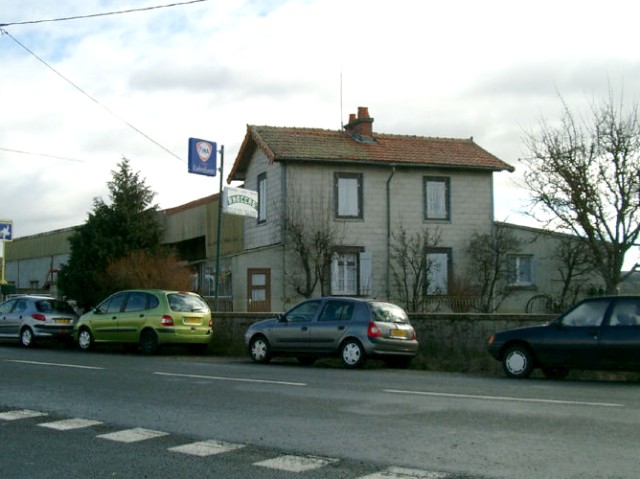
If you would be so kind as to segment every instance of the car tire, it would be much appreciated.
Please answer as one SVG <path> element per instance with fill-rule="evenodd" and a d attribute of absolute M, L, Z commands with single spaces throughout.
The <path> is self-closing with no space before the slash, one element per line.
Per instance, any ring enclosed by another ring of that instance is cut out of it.
<path fill-rule="evenodd" d="M 507 349 L 503 357 L 502 363 L 505 373 L 512 378 L 526 378 L 530 376 L 533 370 L 533 356 L 527 347 L 523 345 L 516 345 Z"/>
<path fill-rule="evenodd" d="M 24 327 L 20 332 L 20 345 L 25 348 L 30 348 L 34 346 L 35 340 L 32 330 L 28 327 Z"/>
<path fill-rule="evenodd" d="M 156 332 L 150 329 L 146 329 L 141 332 L 139 344 L 141 351 L 145 354 L 149 355 L 156 354 L 158 351 L 160 346 L 158 338 Z"/>
<path fill-rule="evenodd" d="M 249 355 L 253 362 L 261 364 L 267 364 L 271 359 L 271 353 L 269 341 L 263 336 L 257 336 L 251 339 L 249 347 Z"/>
<path fill-rule="evenodd" d="M 88 351 L 94 348 L 94 339 L 90 331 L 86 328 L 81 328 L 78 334 L 78 338 L 77 343 L 79 348 L 84 351 Z"/>
<path fill-rule="evenodd" d="M 355 368 L 359 368 L 363 366 L 365 362 L 365 352 L 360 342 L 354 339 L 346 339 L 343 343 L 340 349 L 340 357 L 344 366 L 351 369 Z"/>
<path fill-rule="evenodd" d="M 558 380 L 566 378 L 569 372 L 569 368 L 559 367 L 546 367 L 541 369 L 545 377 L 549 379 L 553 379 Z"/>

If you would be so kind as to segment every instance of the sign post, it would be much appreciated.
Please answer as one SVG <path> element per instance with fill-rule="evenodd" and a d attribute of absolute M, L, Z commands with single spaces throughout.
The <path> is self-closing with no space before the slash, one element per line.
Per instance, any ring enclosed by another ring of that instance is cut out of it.
<path fill-rule="evenodd" d="M 5 276 L 5 250 L 4 245 L 5 241 L 10 241 L 13 239 L 12 224 L 12 220 L 0 220 L 0 240 L 2 244 L 2 259 L 0 281 L 0 285 L 4 285 L 7 284 Z"/>
<path fill-rule="evenodd" d="M 189 172 L 209 176 L 216 176 L 217 143 L 195 138 L 189 138 L 189 148 L 188 165 Z M 221 160 L 219 170 L 220 174 L 219 209 L 218 213 L 217 230 L 216 261 L 214 304 L 216 312 L 218 309 L 218 301 L 220 277 L 220 252 L 222 217 L 222 201 L 223 179 L 224 153 L 224 147 L 222 144 L 219 151 Z"/>

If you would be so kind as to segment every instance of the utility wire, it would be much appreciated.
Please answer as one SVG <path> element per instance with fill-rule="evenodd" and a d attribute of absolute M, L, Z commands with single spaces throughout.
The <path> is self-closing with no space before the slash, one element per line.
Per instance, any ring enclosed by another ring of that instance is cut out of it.
<path fill-rule="evenodd" d="M 87 162 L 83 160 L 67 157 L 58 156 L 49 154 L 29 152 L 25 151 L 7 148 L 0 147 L 0 151 L 30 155 L 37 156 L 59 159 L 77 162 Z"/>
<path fill-rule="evenodd" d="M 183 2 L 157 6 L 146 7 L 135 9 L 131 9 L 119 11 L 84 15 L 58 18 L 17 22 L 1 23 L 0 27 L 5 27 L 9 26 L 33 24 L 81 19 L 91 18 L 114 15 L 125 14 L 134 12 L 145 11 L 163 8 L 185 5 L 202 2 L 208 0 L 192 0 Z"/>
<path fill-rule="evenodd" d="M 183 162 L 183 159 L 155 140 L 102 104 L 96 99 L 86 92 L 76 84 L 64 76 L 13 36 L 4 29 L 0 29 L 0 33 L 5 34 L 21 47 L 61 78 L 68 83 L 78 91 L 119 120 L 166 152 Z M 196 0 L 200 2 L 205 0 Z"/>

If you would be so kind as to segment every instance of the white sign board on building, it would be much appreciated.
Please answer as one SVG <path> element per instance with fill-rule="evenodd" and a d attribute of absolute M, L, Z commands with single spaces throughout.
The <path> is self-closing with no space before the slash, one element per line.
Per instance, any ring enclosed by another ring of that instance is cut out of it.
<path fill-rule="evenodd" d="M 227 187 L 223 189 L 222 200 L 222 207 L 223 213 L 258 218 L 258 194 L 256 191 L 239 188 Z"/>

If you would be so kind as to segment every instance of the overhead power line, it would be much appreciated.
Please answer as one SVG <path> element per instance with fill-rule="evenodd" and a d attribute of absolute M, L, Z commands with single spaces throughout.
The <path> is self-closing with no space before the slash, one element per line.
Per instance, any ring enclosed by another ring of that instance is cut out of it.
<path fill-rule="evenodd" d="M 0 23 L 0 27 L 5 27 L 9 26 L 33 24 L 52 22 L 56 22 L 72 20 L 92 18 L 106 16 L 125 14 L 136 12 L 179 6 L 202 2 L 208 0 L 192 0 L 188 1 L 163 5 L 158 6 L 154 6 L 110 12 L 83 15 L 48 19 L 35 20 L 18 22 Z"/>
<path fill-rule="evenodd" d="M 154 144 L 179 160 L 184 162 L 183 158 L 177 155 L 145 133 L 118 115 L 82 89 L 82 88 L 64 76 L 13 36 L 5 30 L 0 28 L 0 32 L 6 35 L 40 62 L 74 88 L 113 116 Z M 197 0 L 201 2 L 205 0 Z"/>

